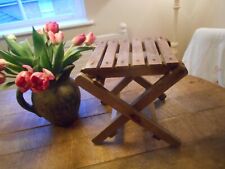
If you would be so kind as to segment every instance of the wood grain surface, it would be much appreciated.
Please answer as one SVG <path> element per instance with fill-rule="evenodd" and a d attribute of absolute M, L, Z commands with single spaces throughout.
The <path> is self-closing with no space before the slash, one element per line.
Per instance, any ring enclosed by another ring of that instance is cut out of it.
<path fill-rule="evenodd" d="M 94 145 L 90 140 L 99 133 L 111 120 L 110 107 L 104 106 L 93 96 L 82 90 L 82 100 L 80 110 L 80 118 L 73 126 L 66 128 L 55 127 L 51 125 L 43 119 L 35 115 L 20 108 L 15 99 L 15 90 L 0 91 L 0 169 L 7 169 L 64 169 L 79 168 L 87 166 L 92 166 L 108 161 L 116 161 L 123 157 L 131 158 L 135 155 L 140 155 L 147 152 L 168 147 L 167 143 L 152 138 L 152 133 L 147 131 L 131 122 L 128 122 L 125 127 L 121 129 L 115 137 L 108 139 L 106 144 L 99 146 Z M 197 78 L 187 76 L 171 88 L 166 92 L 167 96 L 165 103 L 159 102 L 155 102 L 158 122 L 182 141 L 183 146 L 208 139 L 224 137 L 225 129 L 225 89 Z M 141 94 L 145 90 L 134 82 L 133 82 L 121 92 L 121 97 L 128 102 L 132 102 L 134 97 Z M 122 79 L 116 78 L 106 80 L 105 86 L 111 89 Z M 156 78 L 143 77 L 153 82 Z M 29 93 L 26 94 L 27 98 L 29 98 Z"/>

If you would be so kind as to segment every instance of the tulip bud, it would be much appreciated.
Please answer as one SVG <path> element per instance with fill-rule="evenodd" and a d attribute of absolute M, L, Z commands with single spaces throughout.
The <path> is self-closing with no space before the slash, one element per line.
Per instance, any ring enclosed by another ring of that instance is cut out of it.
<path fill-rule="evenodd" d="M 15 83 L 18 88 L 19 86 L 20 91 L 23 93 L 27 91 L 31 86 L 30 83 L 30 79 L 31 73 L 30 73 L 27 71 L 23 71 L 21 72 L 16 76 Z"/>
<path fill-rule="evenodd" d="M 48 34 L 49 39 L 52 44 L 57 44 L 62 42 L 64 38 L 64 33 L 60 31 L 59 32 L 54 34 L 53 32 L 49 31 Z"/>
<path fill-rule="evenodd" d="M 16 41 L 16 36 L 14 34 L 10 34 L 6 37 L 9 39 Z"/>
<path fill-rule="evenodd" d="M 30 78 L 31 84 L 31 90 L 36 93 L 39 92 L 40 92 L 48 88 L 49 84 L 49 80 L 46 75 L 42 72 L 35 72 L 35 74 L 34 72 Z"/>
<path fill-rule="evenodd" d="M 47 69 L 43 68 L 42 72 L 43 70 L 43 74 L 44 72 L 45 74 L 49 79 L 50 80 L 54 80 L 55 78 L 54 74 L 50 71 Z"/>
<path fill-rule="evenodd" d="M 0 73 L 0 84 L 3 84 L 5 82 L 6 78 L 5 74 L 1 72 Z"/>
<path fill-rule="evenodd" d="M 4 70 L 7 65 L 7 61 L 3 60 L 5 59 L 0 59 L 0 71 Z"/>
<path fill-rule="evenodd" d="M 61 43 L 63 41 L 64 37 L 64 33 L 61 31 L 57 32 L 59 33 L 55 33 L 55 39 L 57 43 Z"/>
<path fill-rule="evenodd" d="M 93 44 L 96 38 L 94 34 L 92 33 L 94 32 L 92 32 L 88 33 L 88 35 L 86 37 L 85 43 L 86 45 L 90 45 Z"/>
<path fill-rule="evenodd" d="M 82 44 L 86 39 L 86 37 L 84 33 L 79 35 L 78 35 L 73 38 L 72 41 L 73 45 L 78 46 Z"/>
<path fill-rule="evenodd" d="M 46 22 L 45 28 L 44 28 L 46 32 L 52 31 L 50 32 L 57 33 L 59 30 L 59 26 L 57 22 L 48 22 L 47 24 Z"/>
<path fill-rule="evenodd" d="M 27 65 L 23 65 L 22 67 L 26 69 L 27 69 L 28 72 L 33 73 L 33 68 L 31 66 Z"/>
<path fill-rule="evenodd" d="M 15 82 L 16 86 L 20 88 L 18 89 L 23 93 L 30 89 L 31 87 L 31 85 L 30 78 L 33 72 L 33 69 L 28 65 L 23 65 L 23 68 L 25 68 L 29 71 L 23 71 L 19 73 L 16 77 Z"/>
<path fill-rule="evenodd" d="M 48 34 L 49 39 L 52 44 L 56 44 L 57 42 L 55 36 L 55 34 L 53 32 L 49 31 Z"/>
<path fill-rule="evenodd" d="M 37 72 L 33 73 L 31 77 L 30 76 L 31 86 L 31 90 L 36 93 L 43 91 L 47 89 L 48 89 L 49 85 L 49 81 L 54 79 L 55 78 L 53 74 L 53 78 L 49 73 L 49 72 L 52 73 L 46 69 L 44 71 L 46 72 Z"/>

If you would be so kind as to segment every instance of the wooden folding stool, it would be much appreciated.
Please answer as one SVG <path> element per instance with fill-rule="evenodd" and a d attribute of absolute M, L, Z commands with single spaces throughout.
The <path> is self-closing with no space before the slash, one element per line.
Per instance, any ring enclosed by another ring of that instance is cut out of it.
<path fill-rule="evenodd" d="M 167 130 L 159 125 L 153 120 L 148 118 L 140 112 L 148 105 L 158 98 L 163 100 L 166 97 L 164 92 L 181 79 L 188 73 L 184 65 L 173 55 L 168 41 L 162 38 L 155 39 L 147 38 L 142 41 L 138 39 L 135 39 L 130 42 L 128 40 L 101 42 L 96 43 L 96 48 L 92 53 L 88 62 L 85 68 L 81 70 L 81 72 L 76 79 L 76 83 L 84 89 L 101 100 L 103 102 L 109 105 L 122 114 L 117 117 L 98 135 L 92 140 L 96 144 L 101 144 L 107 137 L 111 137 L 115 135 L 117 129 L 124 125 L 127 121 L 131 120 L 141 126 L 152 132 L 156 138 L 163 139 L 171 145 L 176 146 L 180 145 L 180 141 Z M 145 88 L 144 92 L 130 104 L 121 99 L 118 95 L 122 89 L 128 85 L 133 80 Z M 110 78 L 112 77 L 123 77 L 119 84 L 110 91 L 104 87 L 104 82 L 106 78 Z M 145 75 L 163 75 L 160 79 L 153 84 L 150 83 L 141 76 Z"/>

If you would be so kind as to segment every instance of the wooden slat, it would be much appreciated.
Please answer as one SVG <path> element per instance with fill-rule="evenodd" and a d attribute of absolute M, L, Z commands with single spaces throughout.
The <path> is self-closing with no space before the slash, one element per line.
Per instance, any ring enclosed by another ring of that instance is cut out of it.
<path fill-rule="evenodd" d="M 132 65 L 145 65 L 144 52 L 143 53 L 142 43 L 141 41 L 137 39 L 133 39 L 132 44 Z"/>
<path fill-rule="evenodd" d="M 175 55 L 172 54 L 172 51 L 167 41 L 167 40 L 160 38 L 156 40 L 156 42 L 160 51 L 161 54 L 164 59 L 165 64 L 178 64 L 179 62 Z"/>
<path fill-rule="evenodd" d="M 88 69 L 84 69 L 80 71 L 91 76 L 99 76 L 103 78 L 118 77 L 127 77 L 127 76 L 131 77 L 149 75 L 160 75 L 168 73 L 170 70 L 172 66 L 173 69 L 173 65 L 170 67 L 166 65 L 162 64 L 163 65 L 153 66 L 148 66 L 144 65 L 129 67 L 123 67 L 107 68 L 95 69 L 97 68 Z"/>
<path fill-rule="evenodd" d="M 130 48 L 129 50 L 130 46 L 129 41 L 125 40 L 124 41 L 120 41 L 119 44 L 120 44 L 119 53 L 118 52 L 116 67 L 130 66 L 129 65 L 129 54 Z"/>
<path fill-rule="evenodd" d="M 96 47 L 94 51 L 92 53 L 89 60 L 88 61 L 85 67 L 86 68 L 96 68 L 100 66 L 102 58 L 104 54 L 106 47 L 106 42 L 101 41 L 103 42 L 98 42 L 96 45 Z"/>
<path fill-rule="evenodd" d="M 115 41 L 108 41 L 108 46 L 106 50 L 105 55 L 103 59 L 100 67 L 103 68 L 113 67 L 114 62 L 115 58 L 118 45 L 119 44 Z"/>
<path fill-rule="evenodd" d="M 144 42 L 145 47 L 147 56 L 147 60 L 149 65 L 157 65 L 162 64 L 162 60 L 159 54 L 154 40 L 152 39 L 145 39 Z"/>

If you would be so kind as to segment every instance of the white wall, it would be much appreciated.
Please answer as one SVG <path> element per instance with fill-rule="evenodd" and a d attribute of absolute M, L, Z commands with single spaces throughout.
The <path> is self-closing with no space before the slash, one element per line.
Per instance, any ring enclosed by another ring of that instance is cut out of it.
<path fill-rule="evenodd" d="M 225 28 L 225 17 L 224 19 L 225 13 L 225 1 L 223 0 L 181 0 L 182 4 L 182 7 L 180 11 L 179 30 L 180 51 L 182 55 L 195 29 L 199 28 L 200 27 L 210 27 L 221 28 Z"/>
<path fill-rule="evenodd" d="M 87 0 L 85 1 L 89 19 L 94 19 L 95 23 L 94 25 L 86 27 L 69 29 L 65 30 L 66 38 L 67 40 L 72 38 L 74 34 L 85 32 L 93 31 L 96 35 L 118 32 L 120 23 L 125 22 L 127 23 L 130 36 L 134 37 L 157 36 L 164 36 L 170 39 L 172 38 L 173 10 L 173 0 Z M 181 58 L 184 51 L 192 35 L 194 30 L 199 27 L 225 27 L 225 21 L 224 17 L 225 13 L 225 0 L 181 0 L 181 6 L 179 18 L 179 29 L 178 40 L 180 44 L 179 49 L 179 54 Z M 4 46 L 1 41 L 0 46 Z M 20 38 L 24 40 L 24 37 Z"/>

